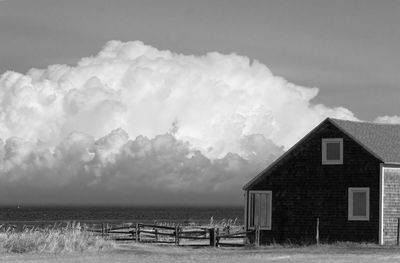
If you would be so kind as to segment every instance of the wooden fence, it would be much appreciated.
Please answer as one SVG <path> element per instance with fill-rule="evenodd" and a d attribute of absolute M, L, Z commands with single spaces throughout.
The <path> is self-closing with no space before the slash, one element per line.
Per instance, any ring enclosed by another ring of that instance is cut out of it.
<path fill-rule="evenodd" d="M 101 227 L 97 228 L 87 228 L 86 231 L 92 232 L 102 236 L 104 238 L 119 241 L 132 241 L 144 243 L 164 243 L 185 246 L 211 246 L 215 247 L 230 246 L 244 246 L 247 242 L 247 235 L 251 232 L 240 231 L 242 232 L 226 233 L 222 232 L 221 235 L 218 228 L 206 227 L 195 227 L 191 226 L 187 227 L 179 226 L 166 226 L 146 224 L 140 224 L 124 226 L 111 226 L 107 224 L 101 224 Z"/>

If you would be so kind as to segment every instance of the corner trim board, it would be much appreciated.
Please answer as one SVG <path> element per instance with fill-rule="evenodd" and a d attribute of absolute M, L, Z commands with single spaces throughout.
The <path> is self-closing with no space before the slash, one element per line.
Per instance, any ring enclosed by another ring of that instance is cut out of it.
<path fill-rule="evenodd" d="M 384 202 L 384 167 L 382 162 L 380 165 L 380 185 L 379 204 L 379 243 L 380 245 L 384 245 L 383 234 L 383 221 L 384 205 L 383 200 Z"/>
<path fill-rule="evenodd" d="M 248 219 L 247 221 L 248 215 L 248 191 L 245 191 L 244 194 L 244 221 L 245 231 L 248 231 L 248 223 L 247 225 Z"/>

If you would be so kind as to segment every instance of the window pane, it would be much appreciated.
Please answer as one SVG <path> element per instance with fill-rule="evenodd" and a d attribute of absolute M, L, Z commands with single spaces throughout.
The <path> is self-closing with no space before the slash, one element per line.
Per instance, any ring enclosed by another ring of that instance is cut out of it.
<path fill-rule="evenodd" d="M 258 194 L 255 194 L 254 205 L 255 203 L 254 208 L 254 224 L 255 226 L 260 225 L 260 198 L 261 200 L 260 196 L 262 195 Z"/>
<path fill-rule="evenodd" d="M 261 219 L 260 225 L 263 227 L 267 226 L 267 194 L 262 194 L 260 195 L 261 203 L 260 201 L 261 209 L 260 207 L 261 212 L 260 221 Z"/>
<path fill-rule="evenodd" d="M 253 227 L 254 225 L 254 198 L 255 195 L 254 194 L 250 194 L 250 207 L 249 211 L 250 219 L 249 218 L 250 227 Z"/>
<path fill-rule="evenodd" d="M 367 193 L 365 192 L 353 192 L 353 216 L 366 216 L 367 214 Z"/>
<path fill-rule="evenodd" d="M 272 210 L 271 212 L 271 205 L 270 207 L 271 201 L 271 194 L 267 194 L 266 197 L 266 203 L 267 207 L 266 212 L 267 213 L 266 216 L 266 226 L 270 227 L 271 225 L 271 218 L 270 218 Z"/>
<path fill-rule="evenodd" d="M 327 142 L 326 145 L 326 159 L 329 160 L 340 160 L 340 143 L 336 142 Z"/>

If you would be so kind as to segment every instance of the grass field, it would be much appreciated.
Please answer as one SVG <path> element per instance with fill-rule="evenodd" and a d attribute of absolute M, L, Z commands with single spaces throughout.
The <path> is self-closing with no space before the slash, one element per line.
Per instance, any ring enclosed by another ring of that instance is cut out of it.
<path fill-rule="evenodd" d="M 105 240 L 86 231 L 82 231 L 79 223 L 69 223 L 65 226 L 61 227 L 48 227 L 44 228 L 34 227 L 25 227 L 20 230 L 5 226 L 0 226 L 0 253 L 52 253 L 78 252 L 91 251 L 98 251 L 104 248 L 114 247 L 114 242 Z"/>
<path fill-rule="evenodd" d="M 297 247 L 282 247 L 278 246 L 254 248 L 237 248 L 233 249 L 217 248 L 198 248 L 167 246 L 136 244 L 132 243 L 130 244 L 118 245 L 114 248 L 93 252 L 45 253 L 36 253 L 14 254 L 6 253 L 1 255 L 1 262 L 82 262 L 173 262 L 212 262 L 225 263 L 248 262 L 342 262 L 396 262 L 400 261 L 400 249 L 396 247 L 381 247 L 373 245 L 343 244 Z"/>
<path fill-rule="evenodd" d="M 46 263 L 51 262 L 150 262 L 212 262 L 225 263 L 248 262 L 329 262 L 400 262 L 400 247 L 383 247 L 373 244 L 341 243 L 305 246 L 284 246 L 276 245 L 257 247 L 225 248 L 197 247 L 197 248 L 185 246 L 138 244 L 132 241 L 125 243 L 117 243 L 111 240 L 105 240 L 86 231 L 81 231 L 79 223 L 72 223 L 63 227 L 33 228 L 25 228 L 20 231 L 4 228 L 0 232 L 0 262 L 42 262 Z"/>

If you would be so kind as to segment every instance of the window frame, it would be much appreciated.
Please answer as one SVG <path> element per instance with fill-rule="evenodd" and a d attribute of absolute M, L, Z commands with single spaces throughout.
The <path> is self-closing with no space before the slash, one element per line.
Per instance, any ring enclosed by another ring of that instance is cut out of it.
<path fill-rule="evenodd" d="M 370 188 L 368 187 L 349 187 L 348 190 L 348 221 L 369 221 L 370 219 Z M 353 204 L 354 206 L 353 193 L 355 193 L 356 192 L 365 192 L 366 194 L 366 216 L 354 216 L 353 213 Z"/>
<path fill-rule="evenodd" d="M 325 165 L 339 165 L 343 164 L 343 138 L 322 138 L 322 164 Z M 337 160 L 328 160 L 327 157 L 327 144 L 329 143 L 339 143 L 340 147 L 340 158 Z"/>
<path fill-rule="evenodd" d="M 272 191 L 270 190 L 249 190 L 247 206 L 248 206 L 248 214 L 247 219 L 248 225 L 248 229 L 253 229 L 257 228 L 253 225 L 252 227 L 251 224 L 251 217 L 255 215 L 252 215 L 253 212 L 251 202 L 252 194 L 266 194 L 270 195 L 269 202 L 269 211 L 267 211 L 267 217 L 268 215 L 267 221 L 268 223 L 269 220 L 270 224 L 269 226 L 260 226 L 259 229 L 262 230 L 271 230 L 272 228 Z"/>

